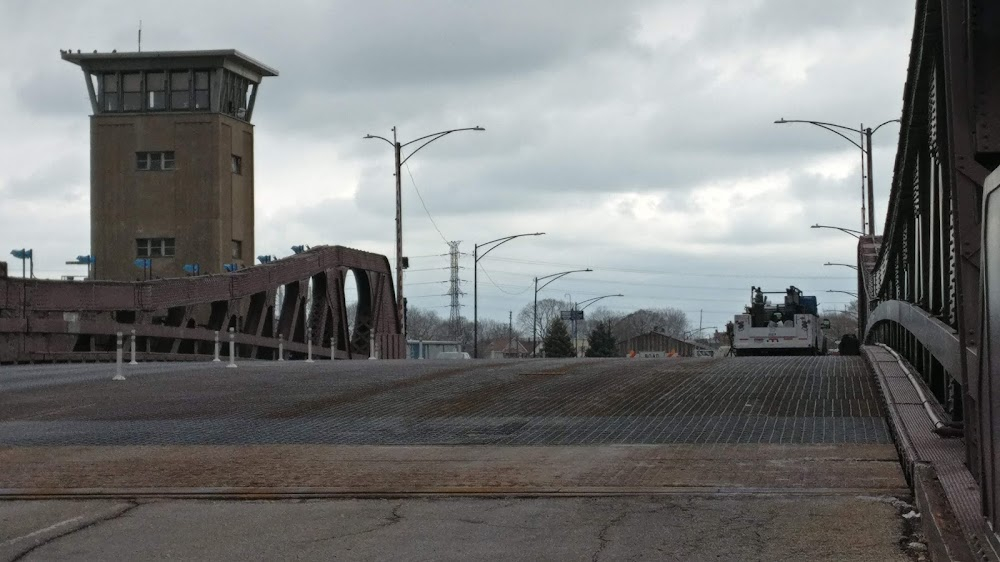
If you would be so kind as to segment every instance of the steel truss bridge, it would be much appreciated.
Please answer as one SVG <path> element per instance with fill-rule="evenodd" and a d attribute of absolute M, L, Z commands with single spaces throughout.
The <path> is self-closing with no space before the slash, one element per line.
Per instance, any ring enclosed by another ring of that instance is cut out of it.
<path fill-rule="evenodd" d="M 402 358 L 405 350 L 388 261 L 381 255 L 338 246 L 323 246 L 280 260 L 228 274 L 134 282 L 72 282 L 0 277 L 0 363 L 59 361 L 105 361 L 115 359 L 117 331 L 129 336 L 135 331 L 138 357 L 143 360 L 203 360 L 213 356 L 217 332 L 225 350 L 232 329 L 237 357 L 277 360 L 280 345 L 288 358 L 304 358 L 310 340 L 316 358 L 367 359 L 373 354 L 385 359 Z M 356 316 L 349 321 L 345 299 L 346 276 L 354 275 L 358 295 Z"/>
<path fill-rule="evenodd" d="M 901 130 L 885 227 L 882 236 L 865 236 L 858 242 L 860 311 L 866 344 L 885 344 L 909 361 L 933 396 L 933 406 L 953 426 L 962 428 L 965 462 L 981 490 L 981 513 L 994 531 L 1000 528 L 1000 170 L 1000 26 L 1000 4 L 993 0 L 918 0 L 904 99 Z"/>
<path fill-rule="evenodd" d="M 858 246 L 860 323 L 866 345 L 886 345 L 906 360 L 919 375 L 933 403 L 929 407 L 945 418 L 949 428 L 961 430 L 964 461 L 979 488 L 981 520 L 995 532 L 1000 528 L 1000 3 L 995 0 L 918 0 L 898 145 L 884 234 L 860 237 Z M 230 274 L 134 283 L 42 281 L 0 277 L 0 362 L 83 360 L 111 360 L 115 351 L 115 333 L 136 331 L 139 354 L 143 359 L 204 359 L 213 353 L 215 333 L 234 329 L 239 357 L 274 359 L 280 342 L 292 356 L 303 356 L 309 338 L 318 357 L 350 359 L 370 357 L 373 342 L 382 358 L 402 358 L 405 346 L 386 257 L 336 246 L 319 248 L 269 264 Z M 358 281 L 359 307 L 352 324 L 347 317 L 344 294 L 345 279 L 352 271 Z"/>

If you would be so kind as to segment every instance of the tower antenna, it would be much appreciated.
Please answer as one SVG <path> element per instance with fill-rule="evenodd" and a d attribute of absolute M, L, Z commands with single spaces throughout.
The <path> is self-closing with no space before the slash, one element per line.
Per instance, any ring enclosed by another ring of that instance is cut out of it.
<path fill-rule="evenodd" d="M 138 35 L 138 52 L 141 52 L 142 26 L 142 20 L 139 20 Z"/>

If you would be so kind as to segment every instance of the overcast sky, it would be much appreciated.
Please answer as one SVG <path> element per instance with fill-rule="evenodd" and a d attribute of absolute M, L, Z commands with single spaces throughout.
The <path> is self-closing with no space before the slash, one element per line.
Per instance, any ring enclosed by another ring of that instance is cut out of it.
<path fill-rule="evenodd" d="M 481 125 L 486 132 L 453 134 L 421 150 L 403 172 L 404 254 L 412 256 L 405 287 L 410 304 L 448 315 L 446 240 L 461 240 L 464 315 L 472 316 L 472 244 L 523 232 L 545 231 L 545 236 L 512 241 L 480 262 L 480 316 L 504 320 L 532 300 L 532 278 L 579 267 L 595 270 L 557 280 L 539 296 L 580 300 L 612 293 L 626 294 L 600 303 L 621 311 L 668 306 L 685 310 L 696 328 L 702 310 L 705 326 L 721 326 L 746 304 L 751 284 L 779 291 L 792 284 L 819 296 L 822 308 L 841 308 L 851 297 L 825 290 L 856 290 L 852 270 L 823 262 L 855 262 L 855 239 L 838 231 L 809 229 L 814 222 L 861 229 L 861 152 L 845 140 L 812 125 L 774 125 L 779 117 L 869 126 L 899 117 L 914 15 L 914 0 L 679 0 L 351 1 L 129 2 L 11 1 L 0 3 L 0 69 L 4 82 L 0 94 L 0 247 L 13 272 L 21 267 L 8 254 L 10 248 L 33 247 L 40 278 L 82 272 L 63 262 L 89 252 L 89 104 L 79 68 L 60 60 L 59 49 L 135 51 L 137 22 L 142 19 L 144 51 L 234 48 L 280 71 L 280 77 L 264 79 L 255 110 L 257 254 L 288 255 L 291 244 L 338 244 L 386 254 L 394 261 L 394 188 L 390 146 L 362 138 L 367 133 L 389 136 L 396 125 L 403 141 L 444 129 Z M 877 229 L 882 230 L 899 126 L 890 123 L 876 134 L 874 152 Z M 419 189 L 436 229 L 414 191 Z"/>

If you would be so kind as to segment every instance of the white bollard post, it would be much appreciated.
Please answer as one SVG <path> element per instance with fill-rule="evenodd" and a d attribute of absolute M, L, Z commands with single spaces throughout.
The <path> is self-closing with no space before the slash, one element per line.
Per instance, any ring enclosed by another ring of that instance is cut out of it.
<path fill-rule="evenodd" d="M 331 338 L 330 341 L 330 346 L 331 360 L 335 360 L 335 338 Z"/>
<path fill-rule="evenodd" d="M 279 361 L 284 361 L 283 346 L 283 336 L 279 332 L 278 360 Z"/>
<path fill-rule="evenodd" d="M 221 345 L 219 339 L 219 332 L 216 330 L 214 333 L 214 355 L 213 362 L 221 362 L 220 355 L 220 349 Z"/>
<path fill-rule="evenodd" d="M 136 334 L 135 329 L 131 330 L 130 345 L 130 365 L 136 365 Z"/>
<path fill-rule="evenodd" d="M 377 360 L 375 345 L 375 335 L 373 331 L 370 336 L 370 355 L 369 360 Z"/>
<path fill-rule="evenodd" d="M 236 368 L 237 366 L 235 362 L 235 341 L 234 328 L 229 328 L 229 340 L 230 338 L 229 347 L 229 362 L 226 368 Z"/>
<path fill-rule="evenodd" d="M 122 381 L 126 380 L 122 372 L 123 350 L 123 336 L 122 332 L 117 332 L 116 365 L 116 373 L 112 380 L 118 381 Z"/>
<path fill-rule="evenodd" d="M 312 347 L 311 332 L 311 328 L 309 328 L 306 333 L 307 343 L 307 358 L 306 363 L 310 363 L 314 362 L 312 358 Z"/>

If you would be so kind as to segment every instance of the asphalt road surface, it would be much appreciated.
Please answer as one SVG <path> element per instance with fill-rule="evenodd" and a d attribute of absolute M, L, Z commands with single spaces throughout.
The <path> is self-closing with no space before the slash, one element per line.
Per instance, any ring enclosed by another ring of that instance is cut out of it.
<path fill-rule="evenodd" d="M 0 366 L 0 556 L 10 560 L 629 560 L 912 560 L 924 556 L 910 518 L 906 487 L 873 381 L 858 357 L 632 360 L 247 362 L 232 370 L 218 364 L 151 364 L 127 367 L 125 382 L 113 382 L 109 365 Z"/>

